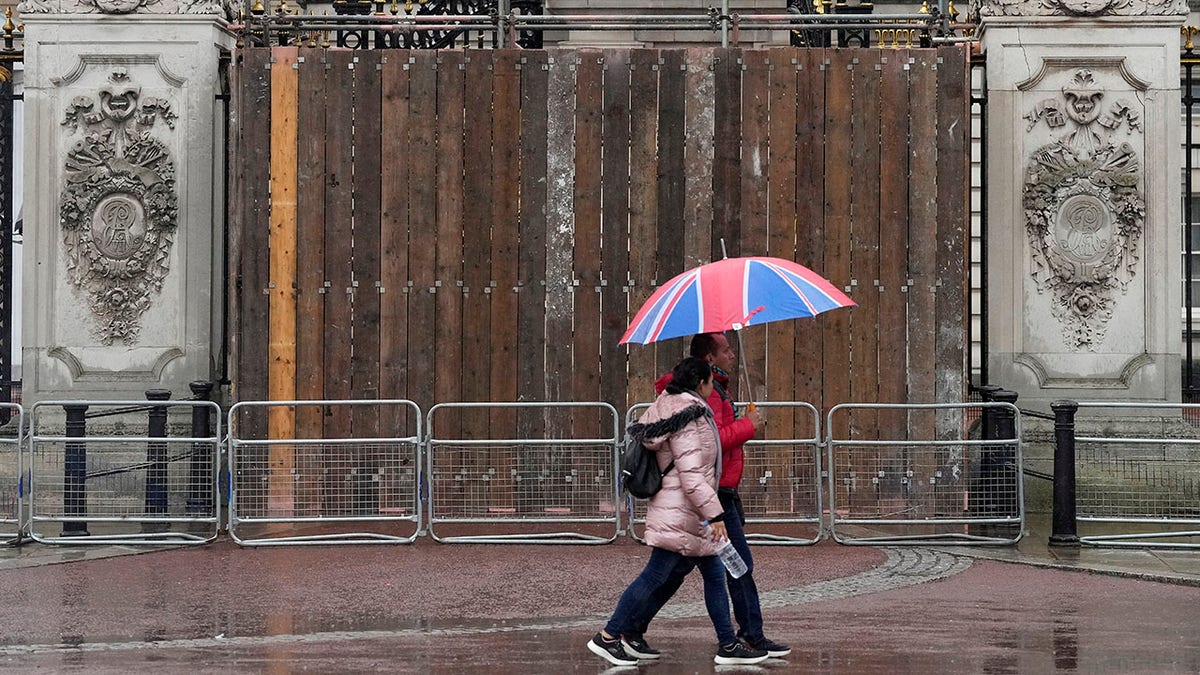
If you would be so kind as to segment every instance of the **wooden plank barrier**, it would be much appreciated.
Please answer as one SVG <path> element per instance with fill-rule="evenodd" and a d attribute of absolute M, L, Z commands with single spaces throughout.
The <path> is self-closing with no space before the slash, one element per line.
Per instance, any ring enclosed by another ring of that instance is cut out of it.
<path fill-rule="evenodd" d="M 966 389 L 969 76 L 964 47 L 930 49 L 596 49 L 355 52 L 306 48 L 244 49 L 237 58 L 230 273 L 234 395 L 241 400 L 273 398 L 410 398 L 424 409 L 445 401 L 607 401 L 619 409 L 653 398 L 652 382 L 686 353 L 686 337 L 648 346 L 616 344 L 630 318 L 658 285 L 695 264 L 728 255 L 773 255 L 799 261 L 846 290 L 861 306 L 795 322 L 747 329 L 738 334 L 752 386 L 733 383 L 739 399 L 809 401 L 822 411 L 839 402 L 961 402 Z M 601 433 L 591 413 L 567 421 L 506 410 L 446 416 L 447 434 L 473 438 L 561 432 L 565 424 L 582 437 Z M 405 421 L 308 413 L 260 422 L 262 434 L 341 435 L 406 432 Z M 934 431 L 933 415 L 857 414 L 847 422 L 857 438 L 894 437 L 916 427 Z M 772 437 L 805 436 L 789 414 L 769 424 Z M 348 477 L 338 468 L 297 481 L 344 484 Z M 355 461 L 332 450 L 322 461 L 334 466 Z M 302 498 L 295 509 L 320 508 Z"/>

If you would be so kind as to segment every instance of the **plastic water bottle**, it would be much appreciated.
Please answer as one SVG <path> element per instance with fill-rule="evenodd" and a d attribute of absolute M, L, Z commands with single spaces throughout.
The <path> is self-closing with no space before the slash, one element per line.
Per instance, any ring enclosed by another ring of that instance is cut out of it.
<path fill-rule="evenodd" d="M 726 538 L 719 546 L 717 554 L 727 570 L 730 576 L 734 578 L 739 578 L 747 572 L 747 568 L 746 564 L 728 538 Z M 713 536 L 712 526 L 706 521 L 704 521 L 706 535 L 711 539 Z"/>

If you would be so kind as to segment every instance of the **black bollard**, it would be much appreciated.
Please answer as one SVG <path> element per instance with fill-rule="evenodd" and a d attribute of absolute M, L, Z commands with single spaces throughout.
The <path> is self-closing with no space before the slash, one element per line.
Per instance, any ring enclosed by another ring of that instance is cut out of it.
<path fill-rule="evenodd" d="M 997 506 L 996 501 L 996 482 L 999 472 L 997 447 L 984 444 L 981 449 L 978 489 L 972 494 L 973 511 L 980 517 L 990 517 L 995 515 Z M 996 408 L 984 406 L 981 410 L 980 427 L 980 440 L 993 440 L 997 438 L 996 429 Z M 984 403 L 994 402 L 995 393 L 1002 390 L 998 385 L 984 385 L 977 388 Z"/>
<path fill-rule="evenodd" d="M 87 461 L 86 443 L 82 441 L 69 441 L 65 443 L 64 466 L 64 488 L 63 499 L 65 516 L 82 518 L 79 520 L 67 520 L 63 521 L 62 537 L 89 536 L 86 522 L 81 519 L 87 515 L 86 485 L 85 487 Z M 63 405 L 66 417 L 65 424 L 65 436 L 72 438 L 83 438 L 86 434 L 86 412 L 89 406 L 81 404 Z"/>
<path fill-rule="evenodd" d="M 997 481 L 994 485 L 996 500 L 994 505 L 998 515 L 1009 517 L 1019 513 L 1017 481 L 1021 478 L 1017 475 L 1016 450 L 1015 445 L 1001 445 L 995 447 L 993 459 L 998 470 L 996 477 Z M 994 412 L 994 439 L 999 440 L 1011 441 L 1017 438 L 1016 423 L 1016 412 L 1008 408 L 996 408 Z M 1001 388 L 993 394 L 993 400 L 1002 403 L 1016 404 L 1018 393 Z"/>
<path fill-rule="evenodd" d="M 147 515 L 166 515 L 168 508 L 167 470 L 167 444 L 163 442 L 148 442 L 147 447 L 147 467 L 145 483 L 145 511 Z M 165 438 L 167 434 L 167 406 L 152 406 L 148 416 L 148 437 L 153 438 Z M 168 401 L 171 397 L 171 391 L 164 389 L 149 389 L 144 393 L 148 401 Z M 146 523 L 142 530 L 146 531 L 161 531 L 163 523 Z"/>
<path fill-rule="evenodd" d="M 1078 408 L 1078 402 L 1067 400 L 1052 402 L 1051 408 L 1055 416 L 1055 441 L 1052 531 L 1048 543 L 1053 546 L 1079 546 L 1076 525 L 1075 494 L 1075 414 Z"/>
<path fill-rule="evenodd" d="M 190 468 L 189 495 L 187 502 L 187 511 L 192 514 L 199 513 L 204 515 L 212 510 L 212 482 L 214 477 L 212 464 L 213 448 L 209 443 L 196 442 L 193 446 Z M 195 439 L 211 436 L 211 409 L 207 406 L 200 405 L 192 408 L 191 434 Z M 207 381 L 193 381 L 188 385 L 197 401 L 209 401 L 214 384 Z"/>

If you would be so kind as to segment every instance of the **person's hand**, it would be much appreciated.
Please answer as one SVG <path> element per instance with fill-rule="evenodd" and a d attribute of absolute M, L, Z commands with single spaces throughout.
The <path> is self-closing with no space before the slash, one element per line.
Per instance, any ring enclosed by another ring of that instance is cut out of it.
<path fill-rule="evenodd" d="M 715 522 L 711 524 L 712 536 L 714 540 L 720 542 L 728 539 L 728 536 L 726 526 L 724 522 Z"/>
<path fill-rule="evenodd" d="M 746 416 L 751 421 L 756 435 L 760 433 L 766 425 L 766 421 L 761 412 L 757 407 L 750 409 Z"/>

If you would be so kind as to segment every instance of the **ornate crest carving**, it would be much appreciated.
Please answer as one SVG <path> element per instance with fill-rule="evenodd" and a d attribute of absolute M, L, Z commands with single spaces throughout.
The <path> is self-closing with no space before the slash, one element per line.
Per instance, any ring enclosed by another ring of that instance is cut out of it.
<path fill-rule="evenodd" d="M 1071 348 L 1093 350 L 1106 334 L 1118 290 L 1123 293 L 1134 276 L 1145 212 L 1144 198 L 1140 190 L 1141 162 L 1133 145 L 1118 138 L 1118 131 L 1142 134 L 1140 113 L 1123 98 L 1109 103 L 1088 69 L 1077 71 L 1070 83 L 1062 88 L 1062 99 L 1044 99 L 1025 115 L 1031 129 L 1043 122 L 1057 133 L 1053 141 L 1034 150 L 1028 162 L 1023 196 L 1027 235 L 1032 246 L 1033 274 L 1039 292 L 1053 292 L 1052 312 L 1064 326 L 1064 337 Z"/>
<path fill-rule="evenodd" d="M 66 109 L 63 125 L 82 135 L 67 154 L 60 211 L 69 280 L 89 296 L 91 309 L 97 320 L 92 332 L 104 345 L 118 341 L 134 345 L 141 328 L 141 316 L 151 305 L 151 294 L 159 291 L 168 271 L 168 259 L 177 223 L 175 167 L 168 148 L 149 133 L 159 119 L 173 129 L 176 116 L 166 100 L 140 96 L 140 88 L 132 84 L 123 70 L 116 70 L 99 93 L 98 101 L 90 97 L 76 97 Z"/>

